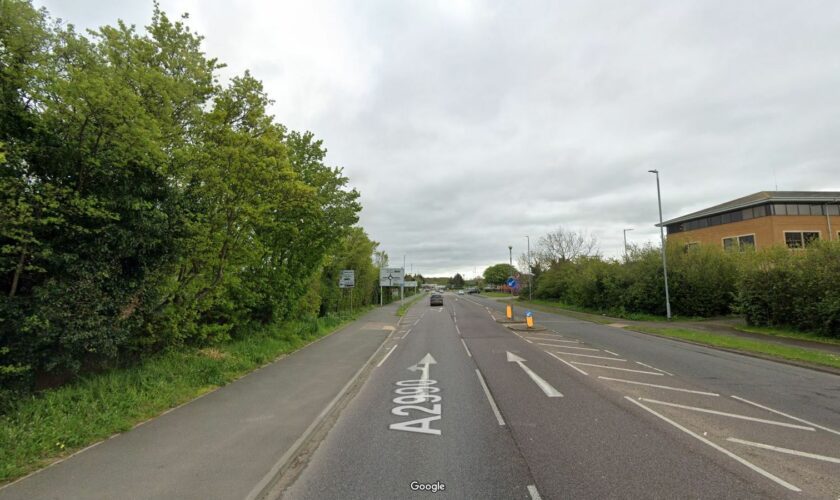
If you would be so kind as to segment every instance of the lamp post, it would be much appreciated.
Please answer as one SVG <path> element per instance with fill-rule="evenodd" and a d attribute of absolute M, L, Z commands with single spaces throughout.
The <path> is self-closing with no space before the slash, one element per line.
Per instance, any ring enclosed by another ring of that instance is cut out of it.
<path fill-rule="evenodd" d="M 403 278 L 401 284 L 400 290 L 401 300 L 401 307 L 404 303 L 404 294 L 405 268 L 406 256 L 404 253 L 403 265 L 402 270 L 403 274 Z"/>
<path fill-rule="evenodd" d="M 512 245 L 509 245 L 509 262 L 512 269 Z M 512 298 L 514 294 L 513 287 L 510 287 L 511 293 Z"/>
<path fill-rule="evenodd" d="M 658 170 L 654 169 L 647 172 L 654 173 L 656 177 L 659 214 L 659 222 L 661 242 L 661 252 L 663 264 L 663 270 L 665 291 L 666 311 L 667 319 L 671 319 L 671 311 L 669 294 L 668 283 L 667 268 L 666 253 L 663 222 L 662 217 L 661 196 L 659 176 Z"/>
<path fill-rule="evenodd" d="M 624 230 L 623 228 L 624 244 L 624 249 L 625 257 L 627 256 L 628 250 L 627 242 L 626 233 L 633 230 L 633 228 L 625 228 Z"/>
<path fill-rule="evenodd" d="M 532 300 L 532 292 L 531 271 L 530 248 L 530 240 L 529 235 L 525 235 L 527 242 L 527 265 L 529 292 L 529 301 Z"/>

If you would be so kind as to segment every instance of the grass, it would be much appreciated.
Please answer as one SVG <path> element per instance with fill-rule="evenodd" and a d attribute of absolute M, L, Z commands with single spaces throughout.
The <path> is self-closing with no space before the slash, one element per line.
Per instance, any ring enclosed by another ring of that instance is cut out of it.
<path fill-rule="evenodd" d="M 761 334 L 771 336 L 781 337 L 830 344 L 840 345 L 840 338 L 835 337 L 831 337 L 809 332 L 804 332 L 782 327 L 764 327 L 744 325 L 736 325 L 733 327 L 744 332 Z"/>
<path fill-rule="evenodd" d="M 559 310 L 566 312 L 570 311 L 599 317 L 604 319 L 599 320 L 594 318 L 591 320 L 603 323 L 609 323 L 616 318 L 636 321 L 663 322 L 668 322 L 666 317 L 651 314 L 613 310 L 609 311 L 604 311 L 582 307 L 553 300 L 535 299 L 531 301 L 520 299 L 521 303 Z M 701 317 L 691 317 L 673 316 L 670 322 L 689 321 L 700 321 L 706 319 Z"/>
<path fill-rule="evenodd" d="M 405 314 L 410 307 L 425 295 L 421 293 L 419 293 L 405 301 L 403 305 L 398 308 L 396 314 L 401 317 Z"/>
<path fill-rule="evenodd" d="M 510 298 L 512 294 L 508 293 L 501 292 L 495 291 L 482 291 L 480 295 L 483 296 L 493 298 Z"/>
<path fill-rule="evenodd" d="M 136 366 L 83 377 L 71 384 L 19 400 L 11 410 L 0 417 L 0 484 L 17 478 L 111 435 L 128 430 L 137 424 L 226 384 L 275 359 L 280 355 L 294 351 L 335 330 L 352 319 L 329 317 L 305 322 L 291 322 L 250 335 L 246 338 L 210 348 L 173 350 L 150 358 Z M 368 308 L 355 312 L 354 317 L 361 316 Z"/>
<path fill-rule="evenodd" d="M 633 330 L 686 340 L 707 345 L 767 356 L 781 359 L 807 363 L 813 365 L 830 367 L 840 369 L 840 356 L 826 352 L 822 352 L 796 347 L 768 343 L 763 341 L 677 328 L 667 328 L 634 326 Z"/>

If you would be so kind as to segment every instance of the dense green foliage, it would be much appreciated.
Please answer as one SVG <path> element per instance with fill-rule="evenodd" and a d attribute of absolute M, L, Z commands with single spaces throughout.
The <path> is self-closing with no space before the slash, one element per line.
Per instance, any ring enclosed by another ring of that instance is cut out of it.
<path fill-rule="evenodd" d="M 688 249 L 676 244 L 668 246 L 668 274 L 672 310 L 675 315 L 708 317 L 742 312 L 751 325 L 788 326 L 825 335 L 840 336 L 840 242 L 824 242 L 816 244 L 804 251 L 791 251 L 782 247 L 741 253 L 726 252 L 715 246 L 699 246 Z M 661 255 L 656 247 L 635 248 L 621 261 L 604 259 L 600 257 L 583 257 L 553 265 L 538 277 L 534 292 L 534 298 L 558 300 L 571 305 L 623 316 L 636 313 L 664 316 L 665 310 Z"/>
<path fill-rule="evenodd" d="M 507 263 L 499 263 L 486 268 L 483 274 L 485 280 L 488 284 L 499 285 L 506 283 L 507 279 L 515 275 L 517 271 L 515 267 Z"/>
<path fill-rule="evenodd" d="M 155 8 L 151 23 L 142 34 L 122 23 L 82 35 L 69 26 L 52 22 L 45 12 L 24 1 L 0 0 L 0 188 L 0 389 L 52 385 L 83 371 L 113 366 L 171 346 L 212 344 L 254 331 L 254 326 L 327 313 L 348 300 L 337 287 L 337 270 L 350 267 L 357 272 L 354 302 L 359 306 L 373 302 L 376 277 L 372 256 L 377 246 L 356 224 L 360 207 L 357 195 L 340 169 L 324 165 L 326 149 L 312 134 L 289 131 L 266 112 L 271 102 L 259 81 L 246 72 L 222 86 L 216 76 L 221 64 L 201 52 L 201 37 Z"/>

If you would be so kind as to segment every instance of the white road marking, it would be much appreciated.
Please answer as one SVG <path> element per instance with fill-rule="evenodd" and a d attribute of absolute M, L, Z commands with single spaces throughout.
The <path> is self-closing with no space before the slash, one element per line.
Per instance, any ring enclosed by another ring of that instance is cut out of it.
<path fill-rule="evenodd" d="M 489 390 L 479 369 L 475 369 L 476 373 L 490 405 L 495 416 L 500 426 L 504 426 L 505 422 Z"/>
<path fill-rule="evenodd" d="M 620 355 L 611 351 L 604 349 L 604 351 L 614 356 L 619 357 L 620 357 Z"/>
<path fill-rule="evenodd" d="M 420 319 L 419 317 L 414 323 L 412 326 L 416 326 L 419 323 Z"/>
<path fill-rule="evenodd" d="M 636 361 L 636 363 L 646 367 L 663 373 L 672 376 L 674 375 L 666 371 L 638 361 Z"/>
<path fill-rule="evenodd" d="M 620 382 L 637 385 L 647 386 L 662 389 L 704 395 L 717 397 L 720 394 L 715 393 L 700 391 L 686 389 L 668 386 L 647 383 L 629 380 L 613 378 L 609 377 L 598 376 L 598 378 L 604 380 Z"/>
<path fill-rule="evenodd" d="M 515 335 L 529 343 L 533 343 L 532 341 L 525 337 L 515 332 L 513 332 Z"/>
<path fill-rule="evenodd" d="M 412 330 L 412 328 L 409 328 L 401 338 L 401 339 L 405 339 L 407 336 Z"/>
<path fill-rule="evenodd" d="M 599 351 L 599 349 L 593 348 L 584 347 L 572 346 L 558 346 L 554 344 L 549 344 L 541 343 L 537 342 L 537 346 L 538 345 L 553 347 L 558 348 L 556 347 L 561 347 L 565 349 L 575 349 L 582 350 L 595 351 Z"/>
<path fill-rule="evenodd" d="M 811 431 L 816 430 L 812 427 L 807 427 L 794 424 L 790 424 L 785 422 L 775 421 L 751 417 L 744 415 L 730 413 L 704 408 L 695 407 L 645 398 L 638 398 L 642 401 L 673 407 L 694 411 L 729 417 L 732 418 L 751 421 L 773 425 L 797 429 Z"/>
<path fill-rule="evenodd" d="M 526 360 L 508 351 L 506 354 L 508 362 L 516 362 L 544 393 L 548 397 L 564 397 L 561 393 L 554 388 L 546 381 L 534 372 L 524 364 Z"/>
<path fill-rule="evenodd" d="M 626 395 L 626 399 L 682 431 L 730 457 L 758 473 L 784 487 L 792 491 L 801 492 L 801 489 L 791 484 L 776 476 L 718 445 L 686 428 L 661 414 Z"/>
<path fill-rule="evenodd" d="M 840 435 L 840 432 L 833 429 L 816 424 L 805 420 L 762 405 L 745 399 L 735 395 L 732 395 L 731 397 L 738 400 L 766 410 L 789 418 L 809 425 L 834 434 Z"/>
<path fill-rule="evenodd" d="M 457 324 L 456 323 L 455 328 L 459 336 L 461 335 L 460 329 L 459 328 Z"/>
<path fill-rule="evenodd" d="M 461 341 L 469 357 L 472 357 L 471 353 L 468 348 L 463 338 L 462 337 Z"/>
<path fill-rule="evenodd" d="M 579 372 L 584 375 L 588 376 L 589 374 L 585 371 L 560 358 L 557 356 L 549 352 L 545 351 L 548 354 L 567 365 L 573 369 Z"/>
<path fill-rule="evenodd" d="M 822 455 L 794 450 L 761 443 L 753 442 L 730 437 L 726 439 L 728 441 L 746 445 L 792 455 L 815 459 L 840 464 L 840 458 L 831 457 Z"/>
<path fill-rule="evenodd" d="M 564 343 L 580 343 L 580 341 L 576 340 L 570 340 L 552 339 L 540 338 L 531 336 L 526 338 L 530 338 L 534 340 L 553 342 Z"/>
<path fill-rule="evenodd" d="M 572 353 L 559 351 L 555 351 L 557 354 L 577 356 L 582 357 L 602 359 L 621 362 L 626 362 L 626 359 L 615 358 L 603 356 L 590 355 L 588 354 Z"/>
<path fill-rule="evenodd" d="M 531 500 L 542 500 L 540 495 L 535 485 L 528 485 L 527 488 L 531 498 Z"/>
<path fill-rule="evenodd" d="M 396 343 L 385 355 L 377 365 L 377 367 L 380 367 L 386 360 L 395 349 L 397 347 Z"/>
<path fill-rule="evenodd" d="M 604 369 L 608 369 L 622 371 L 645 374 L 657 376 L 663 376 L 662 373 L 638 370 L 623 368 L 607 366 L 596 364 L 580 362 L 570 362 L 573 364 L 578 365 L 595 367 Z"/>

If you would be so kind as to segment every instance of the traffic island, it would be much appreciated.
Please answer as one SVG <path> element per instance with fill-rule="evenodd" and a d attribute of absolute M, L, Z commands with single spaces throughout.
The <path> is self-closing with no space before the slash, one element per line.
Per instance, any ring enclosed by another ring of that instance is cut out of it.
<path fill-rule="evenodd" d="M 526 323 L 522 322 L 518 322 L 516 323 L 512 323 L 504 325 L 510 329 L 514 331 L 544 331 L 548 329 L 540 325 L 535 324 L 530 328 Z"/>

